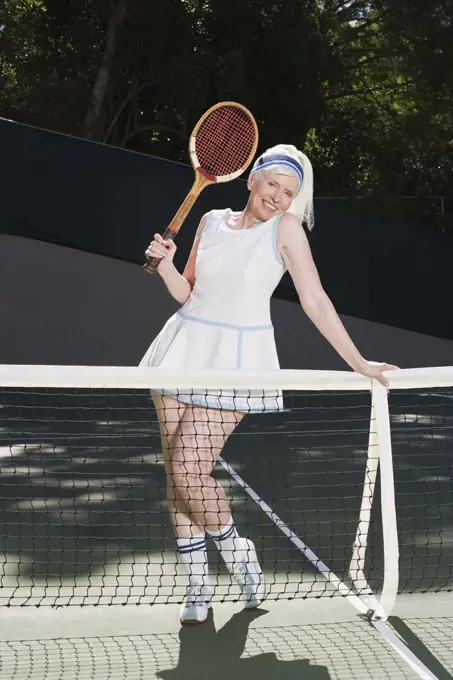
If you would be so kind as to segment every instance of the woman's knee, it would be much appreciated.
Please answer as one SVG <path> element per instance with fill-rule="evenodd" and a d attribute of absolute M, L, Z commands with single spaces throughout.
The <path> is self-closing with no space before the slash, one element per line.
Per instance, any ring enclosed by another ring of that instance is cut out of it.
<path fill-rule="evenodd" d="M 169 476 L 170 478 L 169 483 L 178 488 L 188 488 L 202 485 L 203 481 L 208 476 L 209 476 L 212 469 L 212 465 L 201 465 L 199 461 L 195 459 L 180 458 L 176 457 L 171 460 L 170 472 Z"/>
<path fill-rule="evenodd" d="M 185 489 L 206 485 L 210 486 L 213 482 L 211 475 L 221 450 L 226 440 L 243 415 L 232 412 L 224 412 L 196 407 L 187 409 L 176 431 L 169 437 L 164 459 L 169 488 L 176 488 L 177 495 L 181 495 Z"/>

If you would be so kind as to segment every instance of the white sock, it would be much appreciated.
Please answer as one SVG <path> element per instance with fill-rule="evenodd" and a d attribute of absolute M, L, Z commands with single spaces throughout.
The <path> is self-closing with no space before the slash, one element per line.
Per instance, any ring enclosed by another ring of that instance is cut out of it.
<path fill-rule="evenodd" d="M 207 531 L 207 532 L 219 550 L 224 561 L 228 569 L 231 571 L 234 561 L 235 561 L 234 554 L 239 548 L 237 539 L 240 538 L 233 520 L 232 517 L 227 525 L 217 532 Z"/>
<path fill-rule="evenodd" d="M 180 558 L 184 565 L 189 576 L 189 583 L 191 586 L 198 585 L 209 585 L 209 579 L 208 564 L 205 535 L 204 533 L 188 538 L 177 538 L 178 551 Z"/>

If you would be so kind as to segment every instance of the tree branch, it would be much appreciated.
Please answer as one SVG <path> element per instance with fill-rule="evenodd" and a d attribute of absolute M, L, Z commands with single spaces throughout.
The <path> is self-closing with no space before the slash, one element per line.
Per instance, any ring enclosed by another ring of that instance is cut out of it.
<path fill-rule="evenodd" d="M 395 91 L 401 89 L 406 86 L 415 82 L 415 79 L 408 79 L 406 81 L 392 85 L 379 85 L 375 87 L 367 87 L 360 89 L 353 89 L 346 92 L 342 92 L 331 96 L 326 96 L 326 101 L 332 101 L 340 99 L 347 97 L 356 96 L 367 94 L 374 96 L 374 93 L 386 91 Z"/>
<path fill-rule="evenodd" d="M 151 81 L 138 85 L 135 82 L 131 87 L 128 94 L 118 108 L 109 125 L 104 137 L 104 143 L 106 143 L 121 115 L 126 107 L 137 95 L 141 91 L 146 88 L 151 86 L 154 82 Z"/>
<path fill-rule="evenodd" d="M 116 50 L 116 42 L 117 32 L 123 21 L 127 8 L 128 0 L 118 0 L 109 19 L 107 27 L 107 40 L 103 56 L 92 92 L 91 101 L 86 114 L 84 125 L 84 135 L 89 139 L 93 139 L 105 97 L 109 82 L 112 65 Z"/>

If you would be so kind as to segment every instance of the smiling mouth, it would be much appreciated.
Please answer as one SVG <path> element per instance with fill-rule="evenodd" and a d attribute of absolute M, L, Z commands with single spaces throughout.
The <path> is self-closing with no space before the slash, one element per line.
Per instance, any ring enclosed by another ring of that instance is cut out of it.
<path fill-rule="evenodd" d="M 264 206 L 272 211 L 276 211 L 276 207 L 270 203 L 265 200 L 263 200 L 263 202 Z"/>

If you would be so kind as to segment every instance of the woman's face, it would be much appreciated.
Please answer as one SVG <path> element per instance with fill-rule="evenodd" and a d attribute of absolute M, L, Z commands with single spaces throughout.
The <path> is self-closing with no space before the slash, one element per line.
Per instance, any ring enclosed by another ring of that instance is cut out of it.
<path fill-rule="evenodd" d="M 260 221 L 267 221 L 277 214 L 288 210 L 297 192 L 299 184 L 296 176 L 279 174 L 278 172 L 261 173 L 252 177 L 249 181 L 249 187 L 251 191 L 249 202 L 249 206 L 254 217 Z"/>

